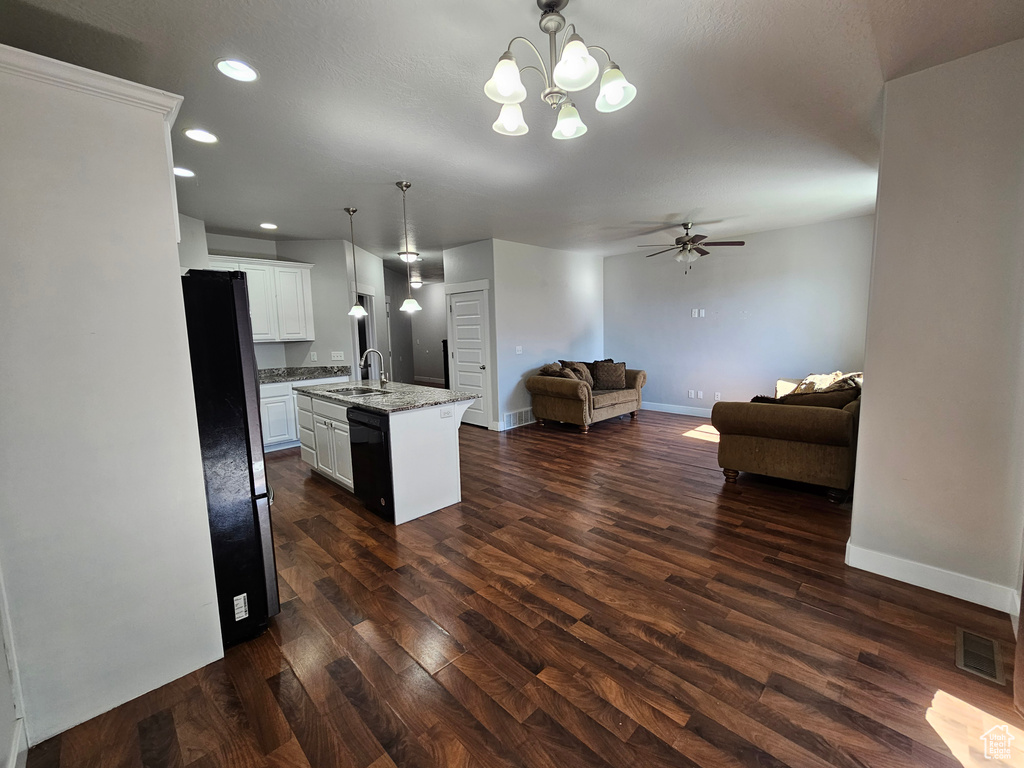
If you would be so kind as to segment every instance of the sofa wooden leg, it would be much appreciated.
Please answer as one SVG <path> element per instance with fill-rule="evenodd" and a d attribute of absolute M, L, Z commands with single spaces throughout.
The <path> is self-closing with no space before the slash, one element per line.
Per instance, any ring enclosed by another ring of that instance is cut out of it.
<path fill-rule="evenodd" d="M 540 426 L 544 426 L 545 424 L 545 420 L 543 419 L 538 418 L 534 421 Z"/>
<path fill-rule="evenodd" d="M 737 470 L 729 469 L 723 469 L 723 473 L 725 477 L 725 481 L 728 483 L 736 483 L 737 478 L 739 473 Z"/>
<path fill-rule="evenodd" d="M 638 417 L 638 413 L 640 413 L 636 410 L 635 410 L 630 413 L 630 416 L 632 420 L 636 420 Z"/>
<path fill-rule="evenodd" d="M 827 498 L 829 502 L 837 504 L 844 502 L 848 495 L 846 490 L 830 488 L 827 492 Z"/>
<path fill-rule="evenodd" d="M 580 424 L 579 429 L 580 432 L 585 434 L 589 432 L 589 425 L 581 425 Z"/>

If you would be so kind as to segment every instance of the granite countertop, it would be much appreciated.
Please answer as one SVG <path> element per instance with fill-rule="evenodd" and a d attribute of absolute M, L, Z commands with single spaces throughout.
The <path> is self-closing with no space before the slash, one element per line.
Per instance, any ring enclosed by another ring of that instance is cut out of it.
<path fill-rule="evenodd" d="M 265 384 L 320 379 L 351 375 L 351 366 L 314 366 L 309 367 L 266 368 L 258 371 L 260 384 Z"/>
<path fill-rule="evenodd" d="M 464 392 L 393 382 L 382 384 L 377 379 L 369 381 L 302 386 L 295 388 L 295 392 L 312 397 L 374 412 L 384 414 L 476 399 L 481 396 Z M 345 392 L 354 388 L 372 388 L 385 390 L 380 394 L 352 395 Z"/>

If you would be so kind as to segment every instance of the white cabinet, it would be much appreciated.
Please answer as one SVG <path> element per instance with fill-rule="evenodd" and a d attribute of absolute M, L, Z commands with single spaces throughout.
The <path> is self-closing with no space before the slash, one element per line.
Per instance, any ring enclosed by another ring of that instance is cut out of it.
<path fill-rule="evenodd" d="M 347 409 L 343 406 L 312 399 L 302 394 L 296 396 L 302 459 L 320 473 L 331 478 L 349 490 L 353 490 L 353 473 Z"/>
<path fill-rule="evenodd" d="M 311 434 L 314 427 L 310 407 L 306 407 L 307 417 L 303 416 L 301 408 L 297 407 L 296 397 L 292 387 L 316 384 L 339 383 L 348 381 L 349 377 L 343 376 L 315 380 L 262 384 L 260 388 L 260 409 L 262 434 L 265 453 L 295 446 L 296 440 L 314 450 L 315 444 Z M 303 440 L 303 428 L 309 433 L 308 438 Z"/>
<path fill-rule="evenodd" d="M 210 270 L 240 270 L 246 274 L 251 321 L 254 341 L 263 342 L 315 340 L 314 329 L 311 284 L 311 271 L 312 265 L 263 259 L 248 259 L 210 255 Z"/>

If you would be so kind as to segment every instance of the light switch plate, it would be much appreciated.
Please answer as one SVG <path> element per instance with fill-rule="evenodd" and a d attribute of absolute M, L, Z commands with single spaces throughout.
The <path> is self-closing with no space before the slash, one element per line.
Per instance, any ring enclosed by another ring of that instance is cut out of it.
<path fill-rule="evenodd" d="M 698 391 L 697 394 L 697 398 L 699 399 L 703 399 L 703 391 Z"/>
<path fill-rule="evenodd" d="M 698 309 L 694 307 L 691 311 L 691 317 L 693 318 L 697 318 L 698 316 Z"/>
<path fill-rule="evenodd" d="M 700 318 L 704 318 L 705 316 L 705 309 L 700 309 L 700 313 L 699 314 Z"/>
<path fill-rule="evenodd" d="M 688 397 L 692 399 L 693 398 L 695 397 L 695 391 L 691 389 L 692 390 L 688 390 Z"/>

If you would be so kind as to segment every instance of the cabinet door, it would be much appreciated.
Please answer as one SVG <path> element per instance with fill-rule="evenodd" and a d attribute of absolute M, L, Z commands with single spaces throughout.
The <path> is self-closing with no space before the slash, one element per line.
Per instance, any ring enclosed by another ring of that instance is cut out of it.
<path fill-rule="evenodd" d="M 261 399 L 261 415 L 263 439 L 264 445 L 297 440 L 297 433 L 295 420 L 294 399 L 291 395 Z"/>
<path fill-rule="evenodd" d="M 333 459 L 334 463 L 333 468 L 335 477 L 344 482 L 351 490 L 353 482 L 352 459 L 349 426 L 346 422 L 332 422 L 332 446 L 334 453 Z"/>
<path fill-rule="evenodd" d="M 246 275 L 251 321 L 254 341 L 274 341 L 278 339 L 278 316 L 276 304 L 274 276 L 274 268 L 269 266 L 242 264 L 241 269 Z"/>
<path fill-rule="evenodd" d="M 277 298 L 278 332 L 280 340 L 296 340 L 308 338 L 305 293 L 302 274 L 309 270 L 286 267 L 275 267 L 275 277 Z"/>
<path fill-rule="evenodd" d="M 331 422 L 317 416 L 314 423 L 314 429 L 316 448 L 316 468 L 325 473 L 334 476 L 333 446 Z"/>

